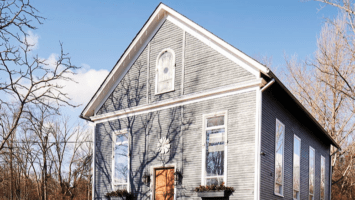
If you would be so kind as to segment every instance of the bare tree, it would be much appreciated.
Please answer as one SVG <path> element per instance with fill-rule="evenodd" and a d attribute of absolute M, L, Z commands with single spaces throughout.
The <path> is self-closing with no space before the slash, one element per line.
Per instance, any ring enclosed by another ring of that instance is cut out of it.
<path fill-rule="evenodd" d="M 41 58 L 37 55 L 31 55 L 35 44 L 30 43 L 28 30 L 36 29 L 36 25 L 42 24 L 44 18 L 40 16 L 38 10 L 32 6 L 28 0 L 14 0 L 12 1 L 1 1 L 0 4 L 0 94 L 0 115 L 6 115 L 10 110 L 14 111 L 12 115 L 8 116 L 6 120 L 11 120 L 10 127 L 4 129 L 5 123 L 2 117 L 0 120 L 0 152 L 4 147 L 6 142 L 16 130 L 25 112 L 30 112 L 27 108 L 36 105 L 41 105 L 53 111 L 57 112 L 60 107 L 64 105 L 75 106 L 69 102 L 69 96 L 61 91 L 63 87 L 58 81 L 73 81 L 70 75 L 74 74 L 77 67 L 72 64 L 69 55 L 64 53 L 62 43 L 60 43 L 61 51 L 55 63 L 49 63 L 49 61 Z"/>
<path fill-rule="evenodd" d="M 62 120 L 58 120 L 53 123 L 53 129 L 54 147 L 50 151 L 53 162 L 54 160 L 55 172 L 56 176 L 60 186 L 60 190 L 59 194 L 61 194 L 63 199 L 65 196 L 69 196 L 73 199 L 78 193 L 74 191 L 79 183 L 81 178 L 85 177 L 87 178 L 91 178 L 91 159 L 93 151 L 92 150 L 91 135 L 88 130 L 85 126 L 79 125 L 72 127 L 69 124 L 69 118 L 65 118 Z M 68 165 L 68 168 L 64 167 Z"/>
<path fill-rule="evenodd" d="M 355 104 L 350 88 L 345 80 L 350 79 L 355 76 L 355 69 L 352 63 L 354 58 L 352 47 L 350 49 L 348 39 L 343 36 L 348 27 L 346 17 L 342 14 L 335 19 L 326 22 L 323 27 L 317 42 L 318 49 L 313 57 L 305 61 L 299 61 L 296 57 L 286 58 L 287 72 L 286 77 L 289 87 L 293 93 L 329 133 L 336 142 L 342 147 L 341 151 L 333 149 L 331 153 L 332 157 L 333 175 L 332 186 L 333 184 L 333 193 L 337 191 L 352 198 L 352 194 L 348 192 L 349 187 L 353 187 L 355 171 L 353 161 L 355 146 L 354 140 L 355 122 L 354 118 L 355 112 Z M 348 160 L 345 166 L 339 163 L 339 159 L 347 156 Z M 334 189 L 340 185 L 340 190 Z"/>
<path fill-rule="evenodd" d="M 327 23 L 337 29 L 339 32 L 337 33 L 338 37 L 342 37 L 341 41 L 344 49 L 344 55 L 349 56 L 344 60 L 344 64 L 351 66 L 351 70 L 354 70 L 355 66 L 355 20 L 355 5 L 353 0 L 314 0 L 323 3 L 326 5 L 330 5 L 334 7 L 339 9 L 344 16 L 343 24 L 336 24 L 340 21 L 335 19 L 336 20 L 328 19 Z M 328 73 L 328 75 L 333 77 L 342 81 L 342 85 L 333 85 L 329 84 L 328 86 L 338 90 L 345 95 L 354 100 L 355 100 L 355 77 L 354 73 L 349 73 L 348 68 L 344 71 L 343 65 L 337 65 L 337 63 L 328 63 L 329 67 L 333 69 L 330 71 L 323 71 L 324 73 Z M 329 55 L 324 54 L 325 58 Z M 345 27 L 339 27 L 343 25 Z M 327 53 L 326 51 L 322 53 Z M 324 83 L 327 84 L 327 82 Z"/>

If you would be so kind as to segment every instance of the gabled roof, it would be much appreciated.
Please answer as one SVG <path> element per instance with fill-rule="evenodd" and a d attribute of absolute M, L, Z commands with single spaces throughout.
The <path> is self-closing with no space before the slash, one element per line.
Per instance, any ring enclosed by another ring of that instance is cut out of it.
<path fill-rule="evenodd" d="M 261 64 L 238 49 L 229 44 L 189 19 L 162 3 L 160 3 L 124 52 L 104 81 L 82 112 L 80 117 L 89 121 L 89 117 L 94 115 L 98 108 L 102 105 L 102 101 L 108 97 L 128 69 L 136 59 L 136 58 L 148 43 L 165 20 L 166 18 L 183 28 L 192 35 L 198 35 L 200 39 L 204 40 L 216 49 L 227 53 L 230 59 L 237 59 L 243 62 L 240 65 L 255 74 L 259 74 L 261 72 L 266 74 L 269 71 L 268 68 Z"/>
<path fill-rule="evenodd" d="M 204 42 L 207 43 L 216 50 L 222 53 L 231 60 L 238 60 L 240 66 L 248 70 L 258 77 L 261 73 L 267 77 L 275 79 L 277 84 L 281 86 L 282 90 L 285 91 L 287 96 L 290 97 L 309 118 L 330 141 L 332 145 L 336 146 L 338 149 L 340 147 L 318 122 L 296 98 L 292 94 L 272 72 L 265 66 L 215 35 L 181 14 L 162 3 L 160 3 L 145 23 L 141 29 L 121 56 L 113 68 L 80 115 L 80 118 L 91 121 L 89 117 L 93 116 L 112 92 L 134 62 L 147 45 L 163 23 L 167 19 L 180 26 L 187 32 L 197 37 Z"/>

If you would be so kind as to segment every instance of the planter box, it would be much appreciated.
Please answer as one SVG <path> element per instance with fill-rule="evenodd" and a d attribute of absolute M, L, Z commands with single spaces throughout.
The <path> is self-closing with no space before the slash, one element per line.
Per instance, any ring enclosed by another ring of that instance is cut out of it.
<path fill-rule="evenodd" d="M 113 200 L 126 200 L 126 197 L 111 197 L 108 199 Z"/>
<path fill-rule="evenodd" d="M 203 192 L 199 192 L 197 193 L 198 197 L 208 198 L 215 197 L 225 197 L 225 191 L 207 191 Z"/>

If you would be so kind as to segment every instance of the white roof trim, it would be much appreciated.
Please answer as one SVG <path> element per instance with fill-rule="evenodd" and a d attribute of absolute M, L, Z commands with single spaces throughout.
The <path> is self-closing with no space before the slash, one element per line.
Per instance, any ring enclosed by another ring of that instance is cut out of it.
<path fill-rule="evenodd" d="M 147 113 L 153 112 L 159 110 L 175 107 L 202 101 L 235 94 L 244 92 L 252 90 L 255 90 L 264 84 L 264 80 L 261 78 L 255 80 L 251 80 L 222 87 L 215 89 L 210 90 L 197 93 L 190 94 L 178 97 L 179 98 L 168 99 L 157 102 L 147 105 L 146 104 L 134 107 L 103 114 L 90 117 L 90 119 L 96 123 L 100 123 L 108 120 L 112 120 L 120 118 L 125 117 Z"/>
<path fill-rule="evenodd" d="M 184 29 L 192 35 L 196 36 L 199 35 L 198 39 L 202 40 L 204 42 L 244 68 L 256 75 L 260 72 L 267 74 L 269 70 L 267 68 L 234 47 L 219 38 L 189 19 L 165 5 L 161 3 L 126 50 L 118 62 L 114 67 L 99 89 L 83 111 L 81 116 L 87 119 L 95 115 L 98 110 L 113 91 L 130 67 L 147 45 L 162 24 L 167 18 L 175 24 Z"/>

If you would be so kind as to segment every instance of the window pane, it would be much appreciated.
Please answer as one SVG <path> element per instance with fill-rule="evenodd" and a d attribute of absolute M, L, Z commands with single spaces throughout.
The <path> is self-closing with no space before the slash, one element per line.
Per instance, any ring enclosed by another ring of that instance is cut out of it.
<path fill-rule="evenodd" d="M 213 129 L 215 130 L 210 130 L 206 131 L 206 174 L 207 176 L 211 176 L 224 175 L 224 136 L 225 130 L 223 129 Z"/>
<path fill-rule="evenodd" d="M 315 170 L 315 153 L 314 149 L 310 148 L 309 157 L 309 192 L 310 194 L 314 194 L 314 186 Z"/>
<path fill-rule="evenodd" d="M 300 197 L 299 193 L 300 195 L 300 192 L 295 190 L 293 192 L 293 198 L 295 199 L 299 199 Z"/>
<path fill-rule="evenodd" d="M 217 117 L 208 118 L 207 120 L 207 127 L 217 126 L 224 125 L 224 116 L 219 116 Z"/>
<path fill-rule="evenodd" d="M 275 193 L 280 194 L 282 194 L 282 185 L 277 183 L 275 183 Z"/>
<path fill-rule="evenodd" d="M 276 127 L 276 138 L 275 157 L 275 193 L 281 194 L 282 196 L 283 189 L 282 191 L 283 183 L 283 166 L 284 146 L 284 126 L 278 121 L 277 120 Z"/>
<path fill-rule="evenodd" d="M 119 134 L 117 135 L 116 136 L 116 143 L 120 143 L 127 142 L 128 141 L 127 134 Z"/>
<path fill-rule="evenodd" d="M 293 184 L 294 192 L 294 198 L 299 199 L 297 196 L 296 198 L 295 195 L 298 193 L 294 191 L 300 191 L 300 159 L 301 141 L 296 137 L 294 137 L 294 149 L 293 166 Z"/>
<path fill-rule="evenodd" d="M 128 148 L 127 144 L 123 144 L 119 145 L 116 145 L 115 148 L 115 161 L 114 179 L 114 183 L 127 183 L 128 169 Z"/>
<path fill-rule="evenodd" d="M 321 160 L 321 179 L 320 192 L 320 196 L 322 200 L 325 198 L 325 159 L 322 155 Z"/>
<path fill-rule="evenodd" d="M 162 53 L 159 59 L 158 63 L 159 71 L 158 69 L 159 77 L 159 82 L 167 80 L 172 78 L 173 72 L 173 68 L 172 70 L 173 64 L 173 54 L 167 51 L 163 53 Z"/>
<path fill-rule="evenodd" d="M 219 177 L 217 178 L 207 178 L 206 181 L 206 185 L 220 185 L 223 181 L 223 177 Z"/>
<path fill-rule="evenodd" d="M 173 85 L 174 67 L 174 60 L 172 52 L 166 51 L 165 52 L 161 54 L 159 58 L 158 63 L 157 70 L 158 68 L 157 74 L 158 72 L 157 92 L 159 93 L 173 89 Z"/>

